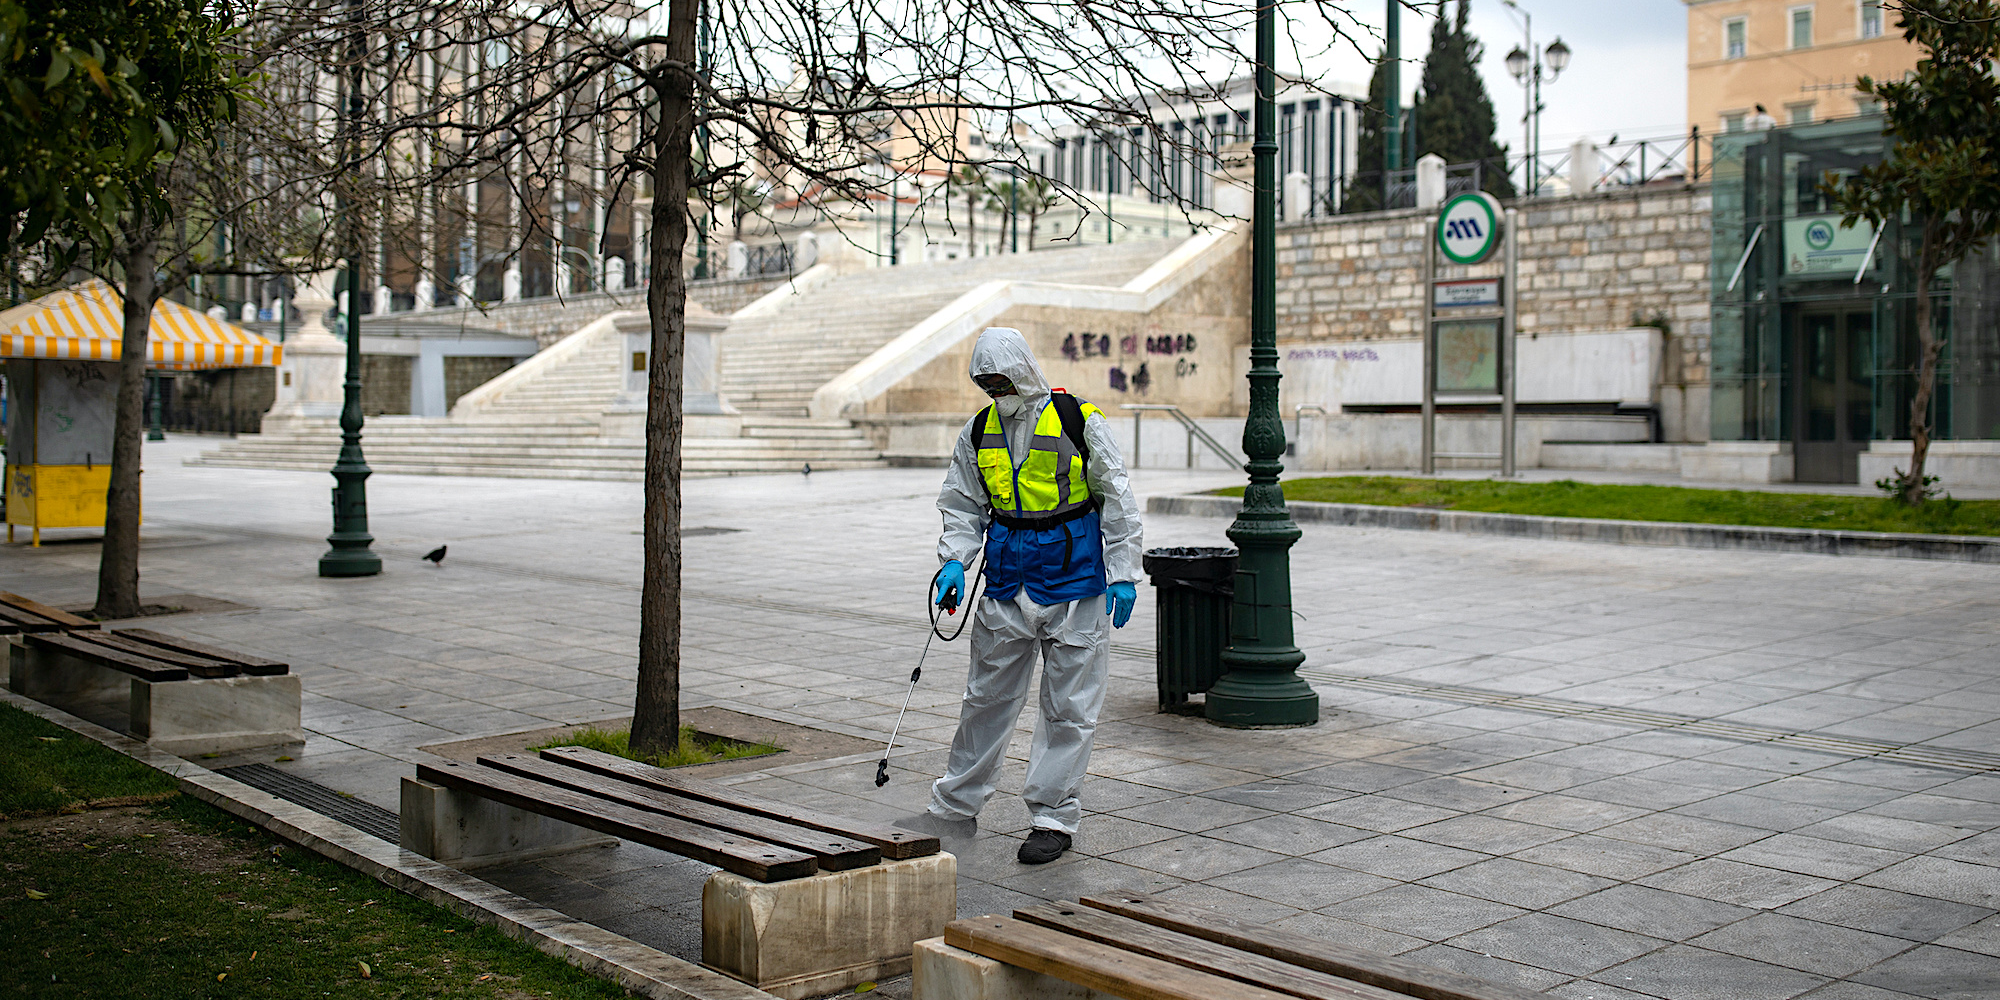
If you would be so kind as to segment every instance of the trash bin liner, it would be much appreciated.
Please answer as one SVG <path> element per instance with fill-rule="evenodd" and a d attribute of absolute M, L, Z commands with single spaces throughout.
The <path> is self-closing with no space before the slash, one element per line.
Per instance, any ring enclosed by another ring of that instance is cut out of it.
<path fill-rule="evenodd" d="M 1157 614 L 1156 666 L 1160 712 L 1175 711 L 1188 703 L 1190 695 L 1207 691 L 1224 672 L 1221 657 L 1229 642 L 1234 577 L 1238 560 L 1238 550 L 1228 547 L 1171 547 L 1146 550 L 1142 565 L 1156 590 Z"/>

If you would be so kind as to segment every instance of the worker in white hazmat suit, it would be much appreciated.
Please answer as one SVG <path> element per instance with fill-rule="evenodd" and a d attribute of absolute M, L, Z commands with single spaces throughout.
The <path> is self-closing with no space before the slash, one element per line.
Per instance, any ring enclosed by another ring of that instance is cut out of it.
<path fill-rule="evenodd" d="M 1099 409 L 1064 392 L 1052 391 L 1019 331 L 990 327 L 976 341 L 968 374 L 994 401 L 969 421 L 960 435 L 938 500 L 944 526 L 938 548 L 941 570 L 934 599 L 943 604 L 952 587 L 965 594 L 964 567 L 984 548 L 985 591 L 973 612 L 970 673 L 945 775 L 934 783 L 928 812 L 939 820 L 969 824 L 989 799 L 1040 653 L 1043 668 L 1040 708 L 1023 795 L 1034 827 L 1017 854 L 1028 865 L 1053 861 L 1068 849 L 1081 817 L 1079 796 L 1105 691 L 1110 627 L 1124 627 L 1136 600 L 1142 550 L 1140 513 L 1107 419 Z"/>

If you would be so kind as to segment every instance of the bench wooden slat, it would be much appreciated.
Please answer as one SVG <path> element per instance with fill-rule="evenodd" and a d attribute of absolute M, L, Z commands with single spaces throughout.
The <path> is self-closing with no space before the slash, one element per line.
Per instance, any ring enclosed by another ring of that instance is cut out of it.
<path fill-rule="evenodd" d="M 160 661 L 185 668 L 194 676 L 205 678 L 221 678 L 235 676 L 242 672 L 241 667 L 233 663 L 190 655 L 123 638 L 115 631 L 99 631 L 79 634 L 72 637 L 80 641 L 109 648 L 131 655 Z"/>
<path fill-rule="evenodd" d="M 542 759 L 751 813 L 873 844 L 881 850 L 883 858 L 902 859 L 937 854 L 941 849 L 939 838 L 885 824 L 870 823 L 794 805 L 731 788 L 673 774 L 648 764 L 581 747 L 558 747 L 539 751 Z"/>
<path fill-rule="evenodd" d="M 1283 929 L 1239 921 L 1216 912 L 1139 893 L 1110 896 L 1086 896 L 1079 902 L 1087 906 L 1276 960 L 1426 1000 L 1548 1000 L 1543 994 L 1316 938 Z"/>
<path fill-rule="evenodd" d="M 1288 995 L 1001 916 L 990 915 L 948 923 L 944 936 L 946 944 L 1008 964 L 1022 967 L 1130 1000 L 1294 1000 Z"/>
<path fill-rule="evenodd" d="M 67 631 L 64 627 L 44 617 L 16 608 L 0 604 L 0 634 L 27 634 Z"/>
<path fill-rule="evenodd" d="M 462 762 L 442 760 L 436 764 L 419 763 L 418 779 L 476 794 L 508 805 L 707 863 L 757 881 L 772 882 L 810 876 L 817 871 L 816 861 L 811 855 L 590 796 L 492 769 Z"/>
<path fill-rule="evenodd" d="M 111 633 L 150 645 L 177 652 L 238 665 L 246 673 L 257 676 L 283 675 L 289 672 L 288 664 L 216 647 L 179 637 L 140 628 L 119 629 Z"/>
<path fill-rule="evenodd" d="M 813 855 L 821 871 L 839 871 L 871 866 L 881 861 L 881 851 L 871 844 L 678 795 L 524 755 L 510 754 L 478 757 L 480 765 L 695 823 L 700 825 L 739 834 Z"/>
<path fill-rule="evenodd" d="M 96 630 L 100 628 L 99 623 L 85 619 L 26 597 L 8 592 L 0 591 L 0 605 L 7 605 L 46 620 L 57 628 L 66 629 Z"/>
<path fill-rule="evenodd" d="M 47 646 L 112 669 L 121 671 L 151 682 L 186 680 L 190 672 L 184 667 L 168 664 L 97 644 L 84 642 L 74 637 L 60 633 L 27 634 L 26 641 L 31 645 Z"/>
<path fill-rule="evenodd" d="M 1409 1000 L 1408 996 L 1276 960 L 1077 904 L 1044 904 L 1015 910 L 1014 917 L 1025 922 L 1191 968 L 1311 1000 Z"/>

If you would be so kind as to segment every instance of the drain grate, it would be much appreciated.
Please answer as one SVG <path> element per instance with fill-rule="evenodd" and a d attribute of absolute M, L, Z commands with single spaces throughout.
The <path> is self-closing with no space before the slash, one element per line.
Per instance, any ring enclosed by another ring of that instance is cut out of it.
<path fill-rule="evenodd" d="M 393 844 L 400 842 L 398 815 L 364 800 L 347 796 L 332 789 L 263 763 L 256 763 L 218 769 L 216 772 L 334 819 Z"/>
<path fill-rule="evenodd" d="M 1673 730 L 1733 741 L 1770 743 L 1815 752 L 1861 758 L 1883 759 L 1929 767 L 1985 772 L 2000 771 L 2000 754 L 1858 739 L 1634 708 L 1601 705 L 1467 687 L 1425 684 L 1388 678 L 1348 675 L 1303 667 L 1297 672 L 1306 679 L 1391 694 L 1582 719 L 1649 729 Z"/>

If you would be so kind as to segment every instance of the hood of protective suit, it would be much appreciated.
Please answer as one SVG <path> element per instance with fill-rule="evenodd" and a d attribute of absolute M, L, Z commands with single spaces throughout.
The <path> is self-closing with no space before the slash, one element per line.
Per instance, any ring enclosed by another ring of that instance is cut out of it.
<path fill-rule="evenodd" d="M 979 335 L 972 353 L 967 377 L 996 373 L 1008 377 L 1026 402 L 1033 404 L 1050 395 L 1050 386 L 1021 333 L 1013 328 L 988 328 Z"/>

